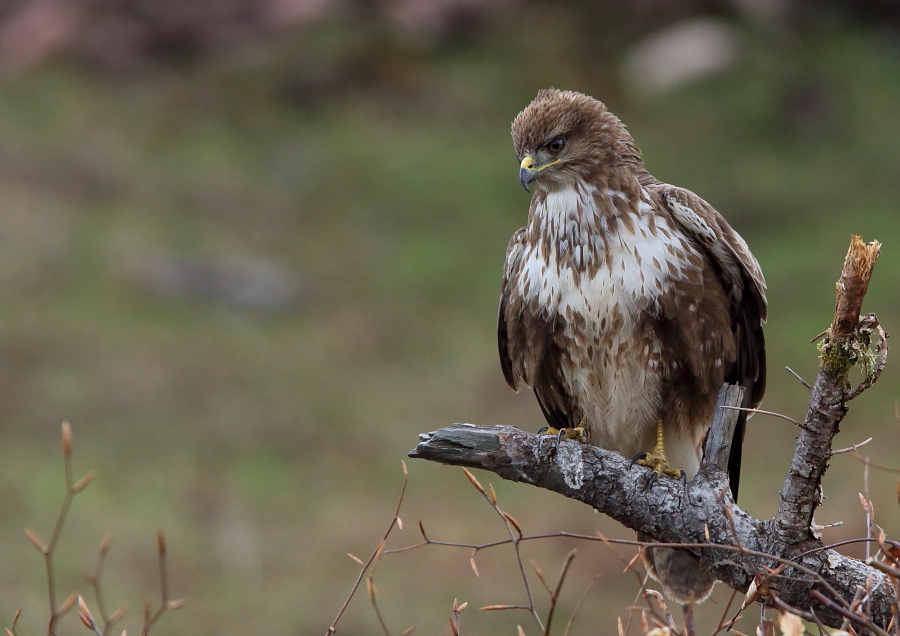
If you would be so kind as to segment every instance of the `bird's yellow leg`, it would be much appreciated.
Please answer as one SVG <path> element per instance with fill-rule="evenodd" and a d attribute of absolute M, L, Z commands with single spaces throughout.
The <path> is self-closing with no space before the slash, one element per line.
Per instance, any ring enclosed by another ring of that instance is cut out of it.
<path fill-rule="evenodd" d="M 660 419 L 657 424 L 656 446 L 650 454 L 642 453 L 634 458 L 633 462 L 649 468 L 658 476 L 663 474 L 676 479 L 681 479 L 684 475 L 684 470 L 673 468 L 668 462 L 665 455 L 664 444 L 664 427 L 663 423 Z"/>
<path fill-rule="evenodd" d="M 586 417 L 582 417 L 577 427 L 573 428 L 566 428 L 558 429 L 551 427 L 543 427 L 538 430 L 538 434 L 555 436 L 559 439 L 571 439 L 588 445 L 591 441 L 590 428 L 586 421 Z"/>

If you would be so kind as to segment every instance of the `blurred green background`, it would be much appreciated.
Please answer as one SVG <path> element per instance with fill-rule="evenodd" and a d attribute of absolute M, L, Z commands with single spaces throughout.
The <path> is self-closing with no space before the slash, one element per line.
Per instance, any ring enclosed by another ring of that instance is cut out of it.
<path fill-rule="evenodd" d="M 900 8 L 893 2 L 606 0 L 565 3 L 519 0 L 10 0 L 0 10 L 0 618 L 6 626 L 19 606 L 26 633 L 42 633 L 47 616 L 41 557 L 23 535 L 26 525 L 48 539 L 63 492 L 59 426 L 65 418 L 74 424 L 76 473 L 94 471 L 97 479 L 75 502 L 56 557 L 62 596 L 76 588 L 94 605 L 81 573 L 91 570 L 104 531 L 114 537 L 104 582 L 108 605 L 130 608 L 122 626 L 137 634 L 143 599 L 157 599 L 155 529 L 169 537 L 172 596 L 187 598 L 186 607 L 165 617 L 155 634 L 324 634 L 359 571 L 347 552 L 366 559 L 390 521 L 402 478 L 401 463 L 421 433 L 457 421 L 539 428 L 542 418 L 531 393 L 512 394 L 496 361 L 495 316 L 505 243 L 526 218 L 528 198 L 518 183 L 508 124 L 542 86 L 576 89 L 600 98 L 627 123 L 655 177 L 696 191 L 718 208 L 747 240 L 762 266 L 769 284 L 769 387 L 764 408 L 802 418 L 807 393 L 782 367 L 814 379 L 817 353 L 808 341 L 830 323 L 836 281 L 851 233 L 885 243 L 864 309 L 877 312 L 889 333 L 898 325 L 900 133 Z M 461 620 L 465 634 L 538 633 L 525 613 L 478 612 L 480 605 L 525 602 L 511 551 L 499 548 L 478 556 L 480 578 L 469 567 L 469 550 L 433 547 L 384 558 L 376 572 L 379 604 L 392 633 L 445 634 L 453 598 L 470 603 Z M 415 461 L 394 547 L 416 543 L 420 518 L 433 539 L 473 542 L 501 539 L 505 529 L 458 469 Z M 560 633 L 584 587 L 599 573 L 570 633 L 609 634 L 640 586 L 604 546 L 556 539 L 528 545 L 526 555 L 553 579 L 569 549 L 579 548 L 558 615 Z M 773 514 L 795 439 L 790 423 L 760 415 L 751 421 L 745 445 L 741 503 L 758 518 Z M 528 534 L 561 530 L 633 538 L 630 531 L 574 502 L 480 473 Z M 844 446 L 875 436 L 865 452 L 875 461 L 897 466 L 896 363 L 853 407 L 836 442 Z M 830 542 L 864 535 L 863 470 L 848 454 L 832 461 L 818 523 L 846 522 L 824 533 Z M 893 476 L 872 471 L 868 483 L 879 523 L 895 535 L 900 521 Z M 342 635 L 380 632 L 363 589 L 338 626 Z M 729 594 L 721 588 L 697 613 L 704 630 L 717 621 Z M 72 613 L 59 633 L 85 633 Z"/>

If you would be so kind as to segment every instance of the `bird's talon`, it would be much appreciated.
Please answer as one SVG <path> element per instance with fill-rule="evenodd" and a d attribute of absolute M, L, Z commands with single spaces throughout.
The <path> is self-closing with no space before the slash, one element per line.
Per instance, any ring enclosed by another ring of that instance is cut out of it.
<path fill-rule="evenodd" d="M 629 465 L 629 469 L 633 468 L 634 464 L 641 460 L 645 459 L 648 455 L 647 453 L 643 452 L 636 454 L 631 460 Z"/>
<path fill-rule="evenodd" d="M 662 420 L 657 423 L 657 442 L 655 447 L 651 453 L 640 453 L 632 460 L 632 464 L 637 463 L 651 469 L 655 477 L 651 478 L 651 486 L 655 478 L 663 474 L 674 479 L 685 480 L 686 484 L 686 475 L 683 470 L 674 468 L 667 461 L 664 450 L 664 441 L 663 437 L 664 431 Z"/>
<path fill-rule="evenodd" d="M 655 453 L 647 454 L 642 458 L 636 458 L 631 462 L 650 468 L 655 476 L 665 475 L 674 479 L 686 481 L 686 474 L 682 469 L 678 469 L 670 466 L 664 455 Z"/>
<path fill-rule="evenodd" d="M 590 444 L 590 431 L 585 422 L 583 417 L 578 427 L 570 428 L 563 428 L 557 429 L 553 427 L 543 427 L 538 430 L 536 434 L 548 436 L 555 436 L 558 442 L 567 439 L 574 440 L 584 444 Z"/>

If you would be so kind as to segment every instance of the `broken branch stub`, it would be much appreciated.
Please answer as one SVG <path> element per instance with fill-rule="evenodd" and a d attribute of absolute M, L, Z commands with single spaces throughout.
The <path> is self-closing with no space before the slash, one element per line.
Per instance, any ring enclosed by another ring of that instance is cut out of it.
<path fill-rule="evenodd" d="M 880 254 L 881 244 L 877 241 L 871 241 L 867 246 L 860 236 L 852 235 L 851 242 L 845 261 L 840 280 L 836 284 L 836 300 L 835 317 L 830 329 L 832 337 L 844 337 L 850 335 L 858 326 L 863 299 L 866 293 L 873 268 Z"/>

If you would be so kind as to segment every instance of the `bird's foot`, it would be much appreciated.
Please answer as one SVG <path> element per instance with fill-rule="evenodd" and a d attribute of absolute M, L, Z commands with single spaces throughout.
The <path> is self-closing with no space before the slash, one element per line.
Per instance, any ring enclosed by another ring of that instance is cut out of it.
<path fill-rule="evenodd" d="M 656 449 L 651 453 L 640 453 L 632 459 L 631 465 L 638 464 L 650 468 L 653 472 L 655 476 L 664 475 L 677 479 L 681 479 L 686 475 L 683 470 L 672 467 L 668 462 L 664 454 Z"/>
<path fill-rule="evenodd" d="M 638 453 L 631 461 L 631 466 L 638 464 L 650 468 L 653 472 L 648 487 L 649 488 L 661 474 L 676 479 L 682 480 L 686 479 L 686 474 L 683 470 L 672 467 L 668 462 L 665 454 L 663 440 L 663 424 L 661 421 L 657 423 L 657 442 L 655 447 L 651 453 Z"/>
<path fill-rule="evenodd" d="M 543 427 L 538 430 L 537 434 L 541 435 L 556 436 L 557 440 L 568 439 L 574 440 L 584 444 L 590 444 L 591 439 L 590 428 L 587 424 L 585 418 L 582 418 L 577 427 L 571 428 L 564 428 L 558 429 L 551 427 Z"/>

